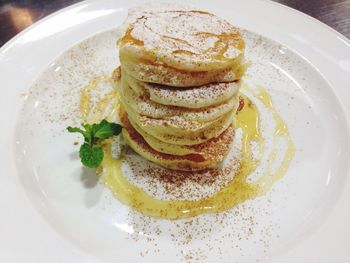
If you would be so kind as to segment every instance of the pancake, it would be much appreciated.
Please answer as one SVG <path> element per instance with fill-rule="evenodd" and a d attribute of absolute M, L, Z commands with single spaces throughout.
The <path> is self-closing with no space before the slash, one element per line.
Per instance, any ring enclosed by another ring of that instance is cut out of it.
<path fill-rule="evenodd" d="M 208 147 L 208 144 L 200 145 L 196 146 L 198 151 L 205 150 L 205 154 L 174 155 L 162 153 L 157 151 L 150 147 L 144 139 L 133 127 L 130 123 L 126 114 L 121 112 L 121 121 L 123 125 L 122 133 L 126 142 L 133 150 L 146 159 L 157 164 L 170 169 L 186 171 L 190 171 L 201 170 L 217 166 L 224 158 L 227 154 L 232 144 L 234 134 L 234 130 L 232 126 L 224 133 L 213 140 L 210 144 L 217 146 L 215 147 Z"/>
<path fill-rule="evenodd" d="M 238 81 L 244 73 L 247 66 L 244 60 L 245 45 L 239 30 L 224 20 L 212 14 L 173 4 L 157 4 L 155 7 L 152 3 L 131 11 L 122 27 L 121 36 L 118 41 L 121 68 L 115 70 L 113 77 L 120 92 L 120 118 L 123 125 L 122 133 L 128 145 L 146 159 L 167 168 L 185 171 L 201 170 L 217 166 L 228 153 L 234 138 L 233 122 L 238 104 Z"/>
<path fill-rule="evenodd" d="M 160 84 L 177 87 L 186 87 L 199 86 L 215 82 L 231 82 L 240 79 L 243 75 L 246 69 L 246 64 L 241 65 L 243 58 L 240 58 L 237 62 L 234 68 L 230 68 L 223 70 L 215 70 L 204 72 L 197 72 L 181 71 L 161 64 L 151 63 L 148 61 L 133 60 L 123 61 L 123 69 L 135 78 L 141 81 Z"/>
<path fill-rule="evenodd" d="M 125 32 L 118 42 L 120 59 L 123 69 L 133 77 L 144 82 L 158 83 L 164 85 L 180 87 L 198 86 L 213 82 L 229 82 L 239 79 L 245 71 L 245 65 L 243 56 L 245 45 L 239 30 L 225 20 L 206 12 L 181 8 L 170 7 L 159 10 L 145 10 L 132 12 L 124 26 Z"/>
<path fill-rule="evenodd" d="M 123 82 L 126 82 L 139 97 L 146 97 L 153 102 L 164 105 L 175 106 L 196 109 L 218 105 L 227 101 L 238 93 L 239 86 L 237 82 L 231 82 L 213 83 L 194 88 L 193 87 L 187 88 L 178 88 L 143 82 L 132 77 L 124 71 L 122 73 Z"/>
<path fill-rule="evenodd" d="M 156 119 L 140 115 L 135 112 L 121 99 L 121 104 L 127 113 L 129 120 L 137 125 L 144 131 L 161 141 L 173 144 L 182 145 L 192 145 L 202 143 L 212 138 L 216 137 L 229 127 L 232 122 L 234 117 L 235 109 L 231 111 L 219 118 L 213 121 L 207 122 L 188 121 L 180 122 L 175 119 Z"/>
<path fill-rule="evenodd" d="M 238 99 L 236 94 L 230 98 L 226 101 L 219 105 L 210 107 L 206 107 L 199 109 L 192 109 L 181 107 L 165 105 L 159 104 L 152 101 L 145 96 L 140 96 L 131 89 L 129 85 L 125 82 L 123 73 L 122 78 L 121 93 L 121 98 L 132 110 L 141 115 L 147 116 L 153 118 L 170 119 L 176 117 L 177 120 L 184 121 L 191 121 L 206 122 L 214 120 L 219 118 L 223 115 L 234 109 L 237 104 Z"/>
<path fill-rule="evenodd" d="M 150 147 L 159 152 L 169 154 L 183 156 L 181 155 L 195 154 L 199 154 L 203 156 L 203 158 L 208 159 L 208 155 L 213 153 L 213 149 L 217 147 L 216 143 L 218 139 L 213 138 L 203 143 L 194 145 L 183 145 L 169 144 L 171 143 L 161 141 L 154 137 L 150 135 L 143 130 L 136 124 L 129 120 L 129 121 L 132 126 L 144 139 Z M 233 135 L 234 131 L 231 126 L 227 129 L 222 133 L 229 133 Z M 221 135 L 221 134 L 217 137 L 224 136 L 228 135 Z"/>

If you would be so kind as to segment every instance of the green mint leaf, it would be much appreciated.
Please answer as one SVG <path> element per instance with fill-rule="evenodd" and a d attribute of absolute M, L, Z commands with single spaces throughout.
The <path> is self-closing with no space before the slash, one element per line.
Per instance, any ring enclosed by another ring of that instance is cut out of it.
<path fill-rule="evenodd" d="M 81 159 L 82 164 L 87 167 L 92 168 L 97 168 L 101 163 L 103 159 L 104 155 L 102 147 L 93 147 L 86 143 L 84 143 L 80 148 L 79 154 Z"/>
<path fill-rule="evenodd" d="M 92 126 L 93 125 L 87 124 L 81 124 L 84 128 L 85 130 L 91 132 Z"/>
<path fill-rule="evenodd" d="M 73 133 L 81 133 L 85 138 L 85 132 L 81 129 L 77 127 L 73 127 L 69 126 L 70 127 L 67 127 L 68 132 Z"/>
<path fill-rule="evenodd" d="M 93 140 L 92 125 L 88 124 L 82 124 L 82 126 L 83 126 L 85 130 L 85 134 L 84 138 L 85 142 L 89 143 L 91 145 L 93 144 Z"/>
<path fill-rule="evenodd" d="M 92 127 L 93 136 L 96 138 L 101 139 L 106 139 L 112 136 L 113 135 L 118 135 L 121 131 L 121 127 L 119 124 L 111 123 L 105 120 L 103 120 L 98 124 L 94 124 Z"/>
<path fill-rule="evenodd" d="M 111 127 L 111 125 L 108 121 L 104 120 L 103 120 L 98 124 L 93 124 L 92 129 L 94 136 L 95 137 L 99 139 L 105 139 L 113 135 L 113 131 Z"/>

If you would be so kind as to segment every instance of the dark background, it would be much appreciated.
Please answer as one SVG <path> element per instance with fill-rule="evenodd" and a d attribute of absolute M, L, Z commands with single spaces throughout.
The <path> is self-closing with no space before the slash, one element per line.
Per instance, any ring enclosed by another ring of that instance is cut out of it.
<path fill-rule="evenodd" d="M 0 0 L 0 47 L 16 34 L 36 21 L 55 11 L 72 4 L 80 1 L 78 0 Z M 350 38 L 350 0 L 277 0 L 275 1 L 294 8 L 312 16 L 322 21 L 341 33 Z"/>

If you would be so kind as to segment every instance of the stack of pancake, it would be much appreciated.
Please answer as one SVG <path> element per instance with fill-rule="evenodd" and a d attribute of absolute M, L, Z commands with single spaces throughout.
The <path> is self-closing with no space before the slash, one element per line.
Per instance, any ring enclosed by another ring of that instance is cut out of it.
<path fill-rule="evenodd" d="M 124 127 L 123 136 L 132 149 L 145 158 L 164 167 L 177 170 L 193 171 L 214 167 L 220 163 L 227 154 L 233 141 L 234 133 L 233 120 L 238 104 L 238 86 L 237 82 L 245 71 L 244 57 L 244 42 L 238 29 L 224 20 L 206 12 L 181 7 L 161 6 L 156 9 L 140 10 L 130 13 L 124 27 L 124 35 L 118 40 L 121 66 L 121 105 L 120 118 Z"/>

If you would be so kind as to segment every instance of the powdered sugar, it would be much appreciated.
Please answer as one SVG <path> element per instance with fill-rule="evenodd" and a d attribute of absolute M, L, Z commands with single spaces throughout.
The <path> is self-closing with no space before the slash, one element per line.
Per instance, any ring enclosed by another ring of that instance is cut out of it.
<path fill-rule="evenodd" d="M 226 68 L 230 66 L 234 63 L 234 59 L 243 52 L 244 46 L 238 29 L 234 27 L 226 21 L 212 14 L 183 7 L 167 5 L 154 10 L 150 8 L 142 11 L 138 10 L 131 13 L 125 25 L 127 32 L 120 41 L 121 53 L 123 52 L 123 47 L 127 49 L 131 46 L 142 46 L 140 54 L 132 53 L 137 56 L 143 56 L 145 52 L 163 62 L 174 67 L 187 70 L 209 70 L 215 68 Z"/>

